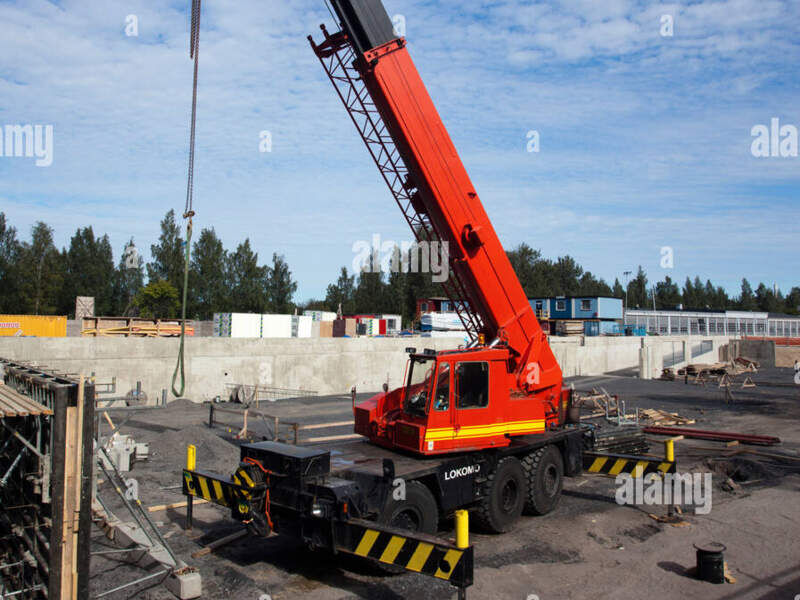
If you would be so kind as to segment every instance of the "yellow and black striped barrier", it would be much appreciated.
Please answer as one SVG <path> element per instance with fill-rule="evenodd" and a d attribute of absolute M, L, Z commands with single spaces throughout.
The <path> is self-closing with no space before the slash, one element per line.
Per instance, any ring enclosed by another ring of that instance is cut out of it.
<path fill-rule="evenodd" d="M 242 486 L 214 475 L 207 473 L 185 469 L 183 473 L 183 495 L 201 498 L 213 503 L 230 508 L 237 506 L 240 500 L 249 498 L 250 493 Z"/>
<path fill-rule="evenodd" d="M 407 570 L 447 581 L 457 587 L 464 588 L 473 584 L 473 546 L 462 548 L 441 539 L 356 519 L 339 523 L 337 529 L 336 549 L 384 564 L 396 566 Z"/>
<path fill-rule="evenodd" d="M 628 474 L 635 478 L 653 474 L 674 474 L 676 470 L 676 462 L 653 457 L 608 454 L 589 452 L 583 452 L 583 468 L 586 473 L 614 476 L 621 474 Z"/>

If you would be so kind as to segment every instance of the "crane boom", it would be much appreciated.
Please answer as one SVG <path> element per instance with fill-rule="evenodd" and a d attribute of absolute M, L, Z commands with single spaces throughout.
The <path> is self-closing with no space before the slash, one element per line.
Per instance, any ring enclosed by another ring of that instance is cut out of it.
<path fill-rule="evenodd" d="M 397 35 L 381 0 L 331 0 L 343 30 L 330 35 L 323 26 L 325 40 L 318 46 L 309 35 L 309 39 L 418 239 L 447 242 L 450 277 L 442 286 L 453 301 L 468 331 L 478 340 L 489 341 L 488 348 L 502 348 L 505 353 L 499 359 L 507 364 L 505 377 L 495 377 L 499 396 L 536 398 L 552 423 L 556 421 L 565 393 L 562 387 L 562 372 L 507 255 L 449 135 L 409 53 L 405 39 Z M 381 420 L 398 402 L 378 399 L 369 419 Z M 524 414 L 516 406 L 506 414 Z"/>

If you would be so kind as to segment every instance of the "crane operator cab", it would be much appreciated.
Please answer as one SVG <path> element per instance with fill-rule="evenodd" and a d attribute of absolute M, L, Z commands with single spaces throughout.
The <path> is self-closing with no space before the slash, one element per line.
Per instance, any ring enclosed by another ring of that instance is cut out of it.
<path fill-rule="evenodd" d="M 509 352 L 507 348 L 480 346 L 464 350 L 443 351 L 407 349 L 409 355 L 403 387 L 381 393 L 354 407 L 355 432 L 368 437 L 372 442 L 387 447 L 404 449 L 423 454 L 436 454 L 465 450 L 507 446 L 511 436 L 544 432 L 548 423 L 559 417 L 560 394 L 554 394 L 554 401 L 547 406 L 532 395 L 527 395 L 518 389 L 515 373 L 508 373 Z"/>

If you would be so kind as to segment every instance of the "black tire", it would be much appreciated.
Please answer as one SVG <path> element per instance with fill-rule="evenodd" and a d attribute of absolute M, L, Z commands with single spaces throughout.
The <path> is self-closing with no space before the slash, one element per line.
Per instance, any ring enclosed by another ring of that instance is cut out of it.
<path fill-rule="evenodd" d="M 378 519 L 379 523 L 419 533 L 434 535 L 438 532 L 438 526 L 439 516 L 437 503 L 427 486 L 417 481 L 406 482 L 406 495 L 405 500 L 397 500 L 391 494 Z M 405 572 L 405 568 L 395 565 L 377 563 L 377 568 L 379 572 L 391 575 L 396 575 Z"/>
<path fill-rule="evenodd" d="M 432 494 L 424 484 L 416 481 L 406 482 L 405 500 L 396 500 L 393 494 L 389 497 L 383 510 L 377 519 L 379 523 L 384 524 L 414 532 L 435 535 L 438 529 L 438 506 Z"/>
<path fill-rule="evenodd" d="M 555 509 L 559 502 L 563 486 L 564 471 L 563 458 L 559 449 L 553 445 L 548 445 L 530 453 L 522 460 L 529 482 L 527 495 L 526 510 L 537 515 L 544 515 Z"/>
<path fill-rule="evenodd" d="M 528 480 L 522 465 L 516 457 L 506 457 L 499 462 L 493 472 L 488 476 L 486 486 L 487 493 L 478 507 L 476 514 L 478 521 L 482 528 L 492 533 L 503 533 L 511 530 L 521 515 L 524 507 L 527 495 Z"/>

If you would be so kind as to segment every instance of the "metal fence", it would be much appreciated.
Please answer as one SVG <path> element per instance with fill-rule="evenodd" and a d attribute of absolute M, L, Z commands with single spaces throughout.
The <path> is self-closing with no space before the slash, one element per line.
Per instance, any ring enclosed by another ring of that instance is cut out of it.
<path fill-rule="evenodd" d="M 700 344 L 696 344 L 692 346 L 691 353 L 691 357 L 694 358 L 710 352 L 713 350 L 713 341 L 709 340 L 703 340 Z"/>

